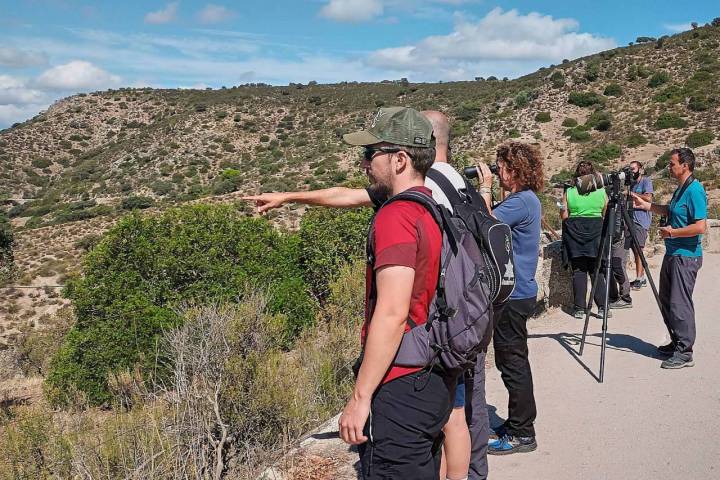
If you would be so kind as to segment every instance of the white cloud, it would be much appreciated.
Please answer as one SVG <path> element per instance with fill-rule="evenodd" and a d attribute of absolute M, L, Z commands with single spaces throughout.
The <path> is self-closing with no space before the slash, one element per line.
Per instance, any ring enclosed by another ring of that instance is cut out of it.
<path fill-rule="evenodd" d="M 42 52 L 22 50 L 14 47 L 4 47 L 0 46 L 0 66 L 19 68 L 31 67 L 41 65 L 45 65 L 47 62 L 47 56 Z"/>
<path fill-rule="evenodd" d="M 19 105 L 24 105 L 41 103 L 47 100 L 46 95 L 41 91 L 28 87 L 25 81 L 21 79 L 7 75 L 0 75 L 0 106 Z"/>
<path fill-rule="evenodd" d="M 42 73 L 37 79 L 35 84 L 41 88 L 50 90 L 67 91 L 90 90 L 105 88 L 116 86 L 120 83 L 120 77 L 111 74 L 87 61 L 75 60 L 65 64 L 56 66 L 49 69 Z"/>
<path fill-rule="evenodd" d="M 46 109 L 50 103 L 45 103 L 43 104 L 33 104 L 20 106 L 14 105 L 0 105 L 0 129 L 8 127 L 14 123 L 26 120 Z"/>
<path fill-rule="evenodd" d="M 367 21 L 383 14 L 384 8 L 384 4 L 382 0 L 330 0 L 320 11 L 320 15 L 332 20 L 343 22 L 360 22 Z"/>
<path fill-rule="evenodd" d="M 370 54 L 367 59 L 368 64 L 380 68 L 420 72 L 435 71 L 437 79 L 447 78 L 446 71 L 468 77 L 485 74 L 477 69 L 487 67 L 488 62 L 515 64 L 513 70 L 525 64 L 528 72 L 544 63 L 557 62 L 564 58 L 575 58 L 616 47 L 615 40 L 578 32 L 578 22 L 573 19 L 558 19 L 537 13 L 522 15 L 516 10 L 504 11 L 498 7 L 476 22 L 468 21 L 461 16 L 457 16 L 454 31 L 446 35 L 427 37 L 417 44 L 381 49 Z"/>
<path fill-rule="evenodd" d="M 211 24 L 220 23 L 232 19 L 236 14 L 224 6 L 212 4 L 208 4 L 205 8 L 198 13 L 198 18 L 201 23 L 206 24 Z"/>
<path fill-rule="evenodd" d="M 687 23 L 673 24 L 664 24 L 663 27 L 667 30 L 674 33 L 679 33 L 693 29 L 692 28 L 691 24 L 692 23 L 688 22 Z"/>
<path fill-rule="evenodd" d="M 177 19 L 178 2 L 171 2 L 166 5 L 165 8 L 157 11 L 147 13 L 144 18 L 145 23 L 152 24 L 163 24 L 172 22 Z"/>

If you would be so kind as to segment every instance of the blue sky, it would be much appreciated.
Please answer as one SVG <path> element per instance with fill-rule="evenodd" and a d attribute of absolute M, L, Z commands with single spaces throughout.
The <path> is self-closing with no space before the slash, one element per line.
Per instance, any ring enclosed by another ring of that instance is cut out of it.
<path fill-rule="evenodd" d="M 463 80 L 481 76 L 516 77 L 546 65 L 627 44 L 638 36 L 658 36 L 688 29 L 691 21 L 703 24 L 720 14 L 714 1 L 578 1 L 404 0 L 316 0 L 174 1 L 0 0 L 0 128 L 31 117 L 57 99 L 74 93 L 126 86 L 198 88 L 228 86 L 251 82 L 281 84 L 314 80 L 325 83 L 347 80 L 370 81 L 406 77 L 413 81 Z"/>

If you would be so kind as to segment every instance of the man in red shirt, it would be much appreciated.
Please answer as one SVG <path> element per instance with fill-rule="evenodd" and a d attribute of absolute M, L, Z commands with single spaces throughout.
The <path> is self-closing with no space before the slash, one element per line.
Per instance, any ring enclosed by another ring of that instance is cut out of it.
<path fill-rule="evenodd" d="M 404 333 L 414 325 L 424 324 L 436 289 L 442 241 L 440 229 L 431 215 L 422 205 L 401 199 L 381 208 L 376 217 L 369 241 L 374 253 L 368 264 L 366 307 L 366 316 L 361 335 L 363 354 L 353 393 L 341 415 L 339 423 L 341 438 L 348 443 L 358 445 L 364 479 L 438 479 L 443 427 L 449 416 L 452 406 L 451 396 L 456 379 L 444 377 L 440 372 L 394 364 L 394 359 Z M 433 163 L 435 153 L 430 122 L 418 112 L 410 108 L 393 107 L 380 109 L 368 130 L 345 135 L 344 139 L 348 144 L 366 147 L 363 166 L 374 189 L 390 197 L 411 189 L 431 195 L 430 190 L 424 186 L 424 175 Z"/>

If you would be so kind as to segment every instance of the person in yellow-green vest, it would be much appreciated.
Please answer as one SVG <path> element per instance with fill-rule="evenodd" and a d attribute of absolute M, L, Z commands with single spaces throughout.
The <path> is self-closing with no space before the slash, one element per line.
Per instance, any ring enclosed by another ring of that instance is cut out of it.
<path fill-rule="evenodd" d="M 584 318 L 584 313 L 587 302 L 587 290 L 588 276 L 592 276 L 596 266 L 596 262 L 601 256 L 599 250 L 600 246 L 603 217 L 607 203 L 607 195 L 604 189 L 599 189 L 586 195 L 581 195 L 575 186 L 564 191 L 561 212 L 563 245 L 573 271 L 572 281 L 574 298 L 573 315 L 577 318 Z M 598 308 L 598 315 L 603 316 L 602 305 L 604 300 L 605 284 L 604 272 L 601 270 L 594 296 L 594 301 Z M 576 168 L 575 179 L 595 172 L 592 162 L 588 161 L 580 161 Z"/>

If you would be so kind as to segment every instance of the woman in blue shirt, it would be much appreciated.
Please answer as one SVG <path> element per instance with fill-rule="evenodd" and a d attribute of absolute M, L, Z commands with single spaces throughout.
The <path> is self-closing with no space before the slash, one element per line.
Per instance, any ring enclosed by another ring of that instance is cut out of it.
<path fill-rule="evenodd" d="M 661 368 L 674 369 L 693 366 L 693 347 L 696 338 L 695 317 L 692 295 L 698 272 L 702 265 L 702 254 L 701 239 L 706 230 L 707 206 L 707 196 L 701 183 L 692 176 L 695 164 L 695 156 L 688 147 L 671 150 L 671 157 L 668 167 L 671 176 L 678 180 L 679 186 L 675 191 L 669 205 L 661 205 L 647 201 L 637 194 L 633 193 L 634 207 L 666 216 L 668 220 L 659 230 L 660 235 L 665 241 L 666 250 L 661 269 L 659 285 L 659 293 L 661 312 L 671 340 L 669 344 L 658 347 L 659 352 L 670 357 L 661 363 Z"/>
<path fill-rule="evenodd" d="M 512 235 L 515 282 L 515 290 L 503 308 L 496 309 L 493 340 L 496 366 L 508 391 L 508 417 L 504 424 L 495 430 L 496 434 L 488 445 L 488 454 L 504 454 L 536 450 L 534 423 L 536 414 L 532 375 L 528 357 L 527 332 L 527 320 L 535 309 L 538 288 L 535 279 L 540 247 L 541 221 L 541 204 L 535 192 L 542 191 L 544 180 L 542 156 L 538 147 L 518 142 L 511 142 L 499 147 L 497 153 L 498 174 L 500 187 L 512 193 L 502 202 L 492 208 L 489 188 L 492 184 L 493 176 L 486 164 L 477 165 L 481 173 L 481 193 L 493 215 L 511 227 Z"/>

